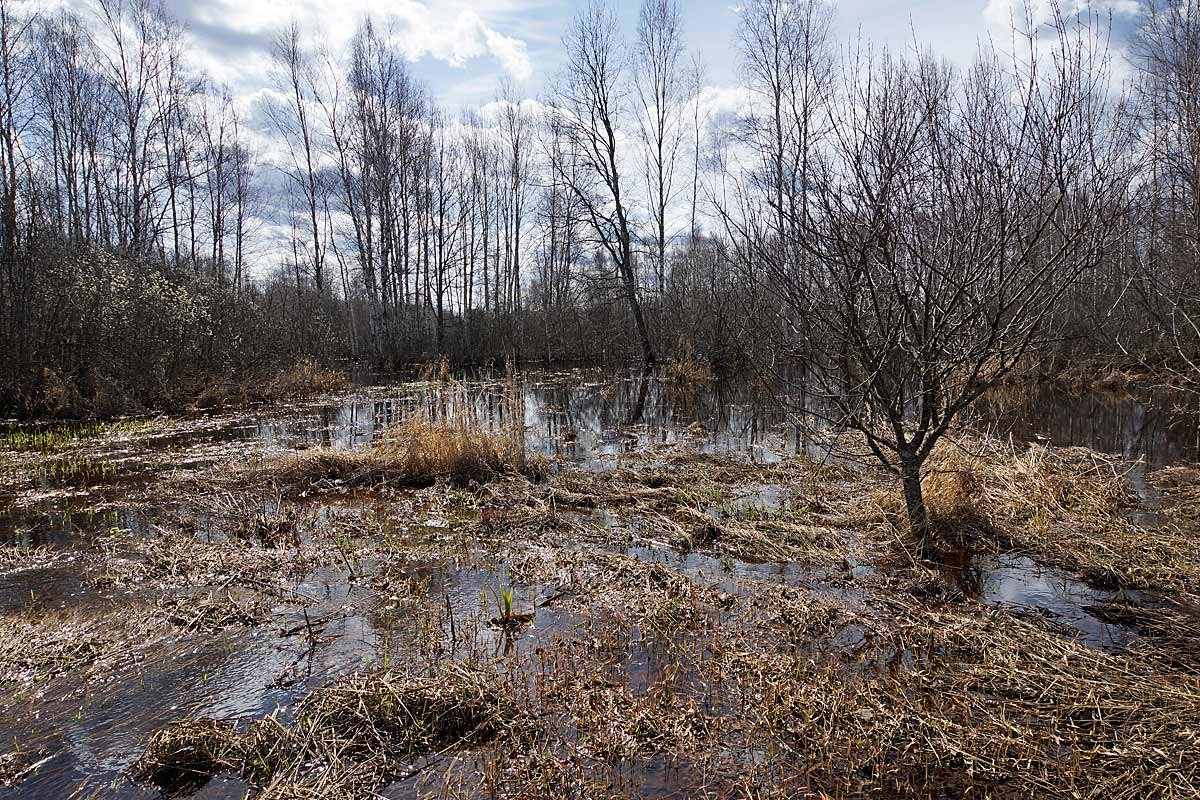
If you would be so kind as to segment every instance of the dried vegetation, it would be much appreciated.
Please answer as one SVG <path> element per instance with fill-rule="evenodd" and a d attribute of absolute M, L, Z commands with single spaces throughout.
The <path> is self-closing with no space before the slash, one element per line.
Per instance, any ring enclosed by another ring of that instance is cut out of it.
<path fill-rule="evenodd" d="M 464 413 L 435 418 L 427 414 L 416 414 L 391 428 L 377 441 L 368 446 L 349 449 L 316 448 L 285 457 L 265 465 L 266 475 L 256 474 L 245 478 L 267 478 L 293 490 L 313 492 L 352 488 L 410 487 L 429 486 L 441 479 L 458 485 L 482 483 L 502 475 L 519 474 L 538 477 L 544 474 L 544 465 L 526 454 L 522 435 L 515 431 L 493 431 L 481 429 Z"/>
<path fill-rule="evenodd" d="M 1054 448 L 1034 444 L 1022 449 L 1001 441 L 977 439 L 948 444 L 931 456 L 923 486 L 932 524 L 942 545 L 994 551 L 1019 551 L 1079 573 L 1096 585 L 1200 592 L 1200 552 L 1185 514 L 1171 516 L 1166 523 L 1149 531 L 1131 519 L 1142 503 L 1119 459 L 1082 448 Z M 902 529 L 903 503 L 896 489 L 887 489 L 875 499 L 886 520 Z M 1156 484 L 1174 483 L 1181 498 L 1195 490 L 1189 474 L 1175 471 L 1153 478 Z"/>
<path fill-rule="evenodd" d="M 343 370 L 329 369 L 310 359 L 303 359 L 291 367 L 279 371 L 264 380 L 239 383 L 214 383 L 206 386 L 196 399 L 196 407 L 203 409 L 217 409 L 253 403 L 275 403 L 287 401 L 304 401 L 319 397 L 342 393 L 351 388 L 350 376 Z"/>
<path fill-rule="evenodd" d="M 1195 797 L 1200 792 L 1200 470 L 1176 468 L 1150 475 L 1153 496 L 1162 496 L 1158 527 L 1131 521 L 1147 497 L 1116 460 L 1085 450 L 961 440 L 934 455 L 924 489 L 940 542 L 971 553 L 1015 551 L 1060 565 L 1102 585 L 1154 589 L 1154 603 L 1112 602 L 1086 611 L 1131 633 L 1110 653 L 1088 645 L 1074 629 L 944 592 L 940 571 L 911 557 L 891 479 L 869 470 L 818 465 L 800 458 L 767 465 L 660 448 L 625 459 L 604 474 L 564 468 L 549 474 L 528 460 L 518 431 L 487 431 L 455 413 L 410 416 L 375 444 L 346 451 L 309 450 L 227 478 L 214 474 L 150 537 L 102 536 L 82 560 L 85 582 L 144 600 L 121 618 L 75 612 L 11 611 L 0 620 L 0 681 L 27 690 L 73 670 L 92 670 L 112 661 L 132 631 L 203 636 L 228 625 L 266 626 L 271 598 L 306 608 L 296 644 L 317 653 L 327 639 L 315 632 L 303 599 L 287 587 L 322 565 L 345 570 L 377 603 L 370 614 L 375 668 L 342 673 L 274 717 L 184 720 L 157 732 L 131 773 L 139 782 L 192 789 L 217 773 L 237 773 L 261 798 L 376 798 L 381 792 L 443 797 L 611 797 L 670 790 L 681 797 Z M 354 490 L 383 510 L 385 525 L 313 511 L 295 495 Z M 495 616 L 503 596 L 519 625 Z"/>
<path fill-rule="evenodd" d="M 165 633 L 165 627 L 150 608 L 142 606 L 125 607 L 120 615 L 70 610 L 48 610 L 34 607 L 17 609 L 0 614 L 0 685 L 10 689 L 17 695 L 24 695 L 65 673 L 92 674 L 112 667 L 134 648 L 150 643 Z"/>

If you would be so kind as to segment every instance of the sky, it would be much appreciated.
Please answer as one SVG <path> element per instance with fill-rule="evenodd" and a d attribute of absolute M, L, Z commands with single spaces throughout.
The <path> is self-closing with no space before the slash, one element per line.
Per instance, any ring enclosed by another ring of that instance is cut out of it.
<path fill-rule="evenodd" d="M 336 52 L 345 47 L 359 22 L 368 15 L 391 28 L 412 63 L 414 72 L 450 112 L 481 106 L 495 97 L 499 80 L 507 76 L 525 96 L 536 97 L 561 64 L 561 38 L 583 2 L 543 0 L 213 0 L 167 0 L 172 12 L 188 27 L 192 57 L 220 83 L 228 84 L 239 98 L 251 98 L 270 86 L 270 48 L 275 35 L 294 18 L 310 38 Z M 844 43 L 859 38 L 898 47 L 911 47 L 914 41 L 931 44 L 937 52 L 955 61 L 967 62 L 979 42 L 1008 24 L 1011 0 L 830 0 L 835 7 L 836 37 Z M 737 0 L 682 0 L 686 48 L 701 53 L 711 86 L 730 86 L 737 83 L 737 60 L 731 44 L 738 22 Z M 1112 12 L 1118 23 L 1136 15 L 1138 0 L 1061 0 L 1064 9 L 1089 8 Z M 638 0 L 615 0 L 616 7 L 631 38 L 636 24 Z M 1051 0 L 1033 0 L 1037 12 L 1044 13 Z"/>

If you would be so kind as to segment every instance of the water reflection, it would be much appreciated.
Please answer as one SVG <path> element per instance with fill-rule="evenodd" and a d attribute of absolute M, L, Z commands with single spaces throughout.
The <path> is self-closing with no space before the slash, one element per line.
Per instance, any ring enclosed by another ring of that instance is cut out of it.
<path fill-rule="evenodd" d="M 1158 600 L 1143 591 L 1099 589 L 1072 577 L 1060 570 L 1041 564 L 1019 553 L 969 557 L 966 567 L 957 571 L 957 584 L 969 595 L 985 604 L 1044 621 L 1091 647 L 1113 652 L 1128 648 L 1138 637 L 1137 632 L 1128 625 L 1106 619 L 1103 610 L 1109 607 L 1154 605 Z"/>
<path fill-rule="evenodd" d="M 356 397 L 291 416 L 266 417 L 227 431 L 228 436 L 281 447 L 351 447 L 369 442 L 389 426 L 415 412 L 437 416 L 465 411 L 492 429 L 508 429 L 518 408 L 523 420 L 527 447 L 533 453 L 562 458 L 587 468 L 600 468 L 622 454 L 656 446 L 686 443 L 708 453 L 736 453 L 757 461 L 806 451 L 811 444 L 796 425 L 789 424 L 788 399 L 780 400 L 750 383 L 725 380 L 683 387 L 673 386 L 648 373 L 532 372 L 512 382 L 485 377 L 439 387 L 423 384 L 375 385 Z M 1029 390 L 997 392 L 978 401 L 972 424 L 1020 443 L 1040 441 L 1059 446 L 1083 446 L 1155 468 L 1174 463 L 1200 460 L 1200 433 L 1194 399 L 1161 391 L 1117 395 L 1101 394 L 1071 395 L 1046 386 Z"/>
<path fill-rule="evenodd" d="M 1130 462 L 1141 460 L 1152 469 L 1178 463 L 1200 461 L 1200 411 L 1193 396 L 1160 389 L 1121 394 L 1103 393 L 1068 394 L 1049 385 L 1032 389 L 991 394 L 977 402 L 978 424 L 1021 442 L 1042 441 L 1058 447 L 1080 446 L 1120 457 Z"/>

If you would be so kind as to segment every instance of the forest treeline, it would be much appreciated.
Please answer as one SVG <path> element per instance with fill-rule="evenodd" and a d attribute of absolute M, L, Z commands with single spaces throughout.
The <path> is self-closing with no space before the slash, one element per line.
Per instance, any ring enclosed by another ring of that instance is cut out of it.
<path fill-rule="evenodd" d="M 819 0 L 748 0 L 734 36 L 743 98 L 736 112 L 714 106 L 702 62 L 682 38 L 680 0 L 646 0 L 630 31 L 603 2 L 585 6 L 564 33 L 562 69 L 537 91 L 502 83 L 492 104 L 461 116 L 445 113 L 381 21 L 364 20 L 345 52 L 330 52 L 308 41 L 296 23 L 280 29 L 273 48 L 273 90 L 254 120 L 188 59 L 181 27 L 159 0 L 95 0 L 89 10 L 36 13 L 15 0 L 0 0 L 0 405 L 14 414 L 101 412 L 179 404 L 212 382 L 245 380 L 306 358 L 393 368 L 421 360 L 601 363 L 687 359 L 722 369 L 792 363 L 843 400 L 843 421 L 875 425 L 866 406 L 885 395 L 910 414 L 917 395 L 965 397 L 1034 352 L 1062 361 L 1099 356 L 1168 364 L 1187 374 L 1200 342 L 1200 12 L 1189 2 L 1146 4 L 1133 41 L 1112 47 L 1105 18 L 1016 16 L 1010 41 L 982 48 L 973 65 L 952 67 L 930 50 L 898 53 L 834 37 L 834 8 Z"/>

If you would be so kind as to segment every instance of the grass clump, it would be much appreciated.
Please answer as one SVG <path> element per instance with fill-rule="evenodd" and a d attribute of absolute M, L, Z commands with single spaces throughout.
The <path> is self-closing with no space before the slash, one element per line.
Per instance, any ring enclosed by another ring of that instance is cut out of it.
<path fill-rule="evenodd" d="M 386 458 L 400 465 L 407 474 L 420 478 L 445 477 L 456 483 L 481 482 L 503 474 L 528 472 L 531 464 L 525 453 L 523 438 L 514 432 L 497 432 L 482 430 L 472 423 L 467 414 L 454 414 L 447 418 L 435 419 L 426 414 L 413 416 L 387 431 L 376 445 L 377 451 Z"/>
<path fill-rule="evenodd" d="M 264 386 L 264 393 L 268 398 L 276 400 L 288 400 L 307 399 L 317 396 L 339 393 L 348 389 L 350 385 L 349 376 L 343 371 L 324 368 L 314 360 L 305 358 L 301 360 L 293 366 L 278 373 Z"/>
<path fill-rule="evenodd" d="M 185 792 L 200 787 L 219 772 L 235 769 L 241 761 L 240 745 L 237 733 L 232 723 L 210 719 L 178 721 L 157 732 L 150 738 L 145 752 L 129 771 L 134 780 L 153 784 L 169 795 Z"/>
<path fill-rule="evenodd" d="M 352 384 L 346 371 L 326 368 L 311 358 L 306 358 L 266 379 L 236 383 L 212 383 L 205 387 L 196 398 L 196 407 L 203 409 L 220 409 L 230 406 L 252 403 L 271 403 L 309 400 L 317 397 L 336 394 L 347 391 Z"/>
<path fill-rule="evenodd" d="M 455 413 L 439 418 L 426 414 L 413 415 L 386 431 L 379 440 L 365 447 L 340 450 L 325 448 L 307 450 L 276 462 L 273 466 L 275 477 L 285 483 L 305 485 L 318 488 L 400 486 L 414 487 L 429 486 L 442 479 L 460 485 L 485 482 L 503 475 L 523 474 L 535 479 L 543 476 L 544 470 L 540 462 L 526 456 L 522 430 L 498 431 L 482 429 L 467 413 Z"/>
<path fill-rule="evenodd" d="M 238 771 L 251 785 L 266 791 L 260 796 L 277 798 L 377 796 L 363 790 L 395 778 L 415 757 L 490 740 L 513 715 L 508 695 L 499 684 L 496 674 L 460 664 L 447 664 L 422 675 L 391 669 L 345 675 L 309 695 L 298 707 L 295 722 L 288 727 L 268 716 L 239 736 L 231 723 L 205 720 L 177 722 L 155 734 L 131 773 L 135 779 L 149 781 L 164 787 L 181 787 L 190 776 L 201 783 L 222 770 Z"/>
<path fill-rule="evenodd" d="M 683 357 L 673 359 L 664 366 L 662 376 L 666 383 L 677 388 L 697 386 L 710 383 L 715 379 L 710 364 L 696 358 L 689 350 Z"/>
<path fill-rule="evenodd" d="M 503 696 L 497 688 L 495 675 L 460 664 L 451 664 L 426 675 L 387 670 L 346 675 L 304 699 L 298 713 L 297 726 L 304 731 L 321 735 L 304 737 L 311 741 L 319 740 L 326 751 L 365 758 L 392 755 L 410 756 L 468 742 L 486 740 L 497 732 L 505 715 Z"/>

